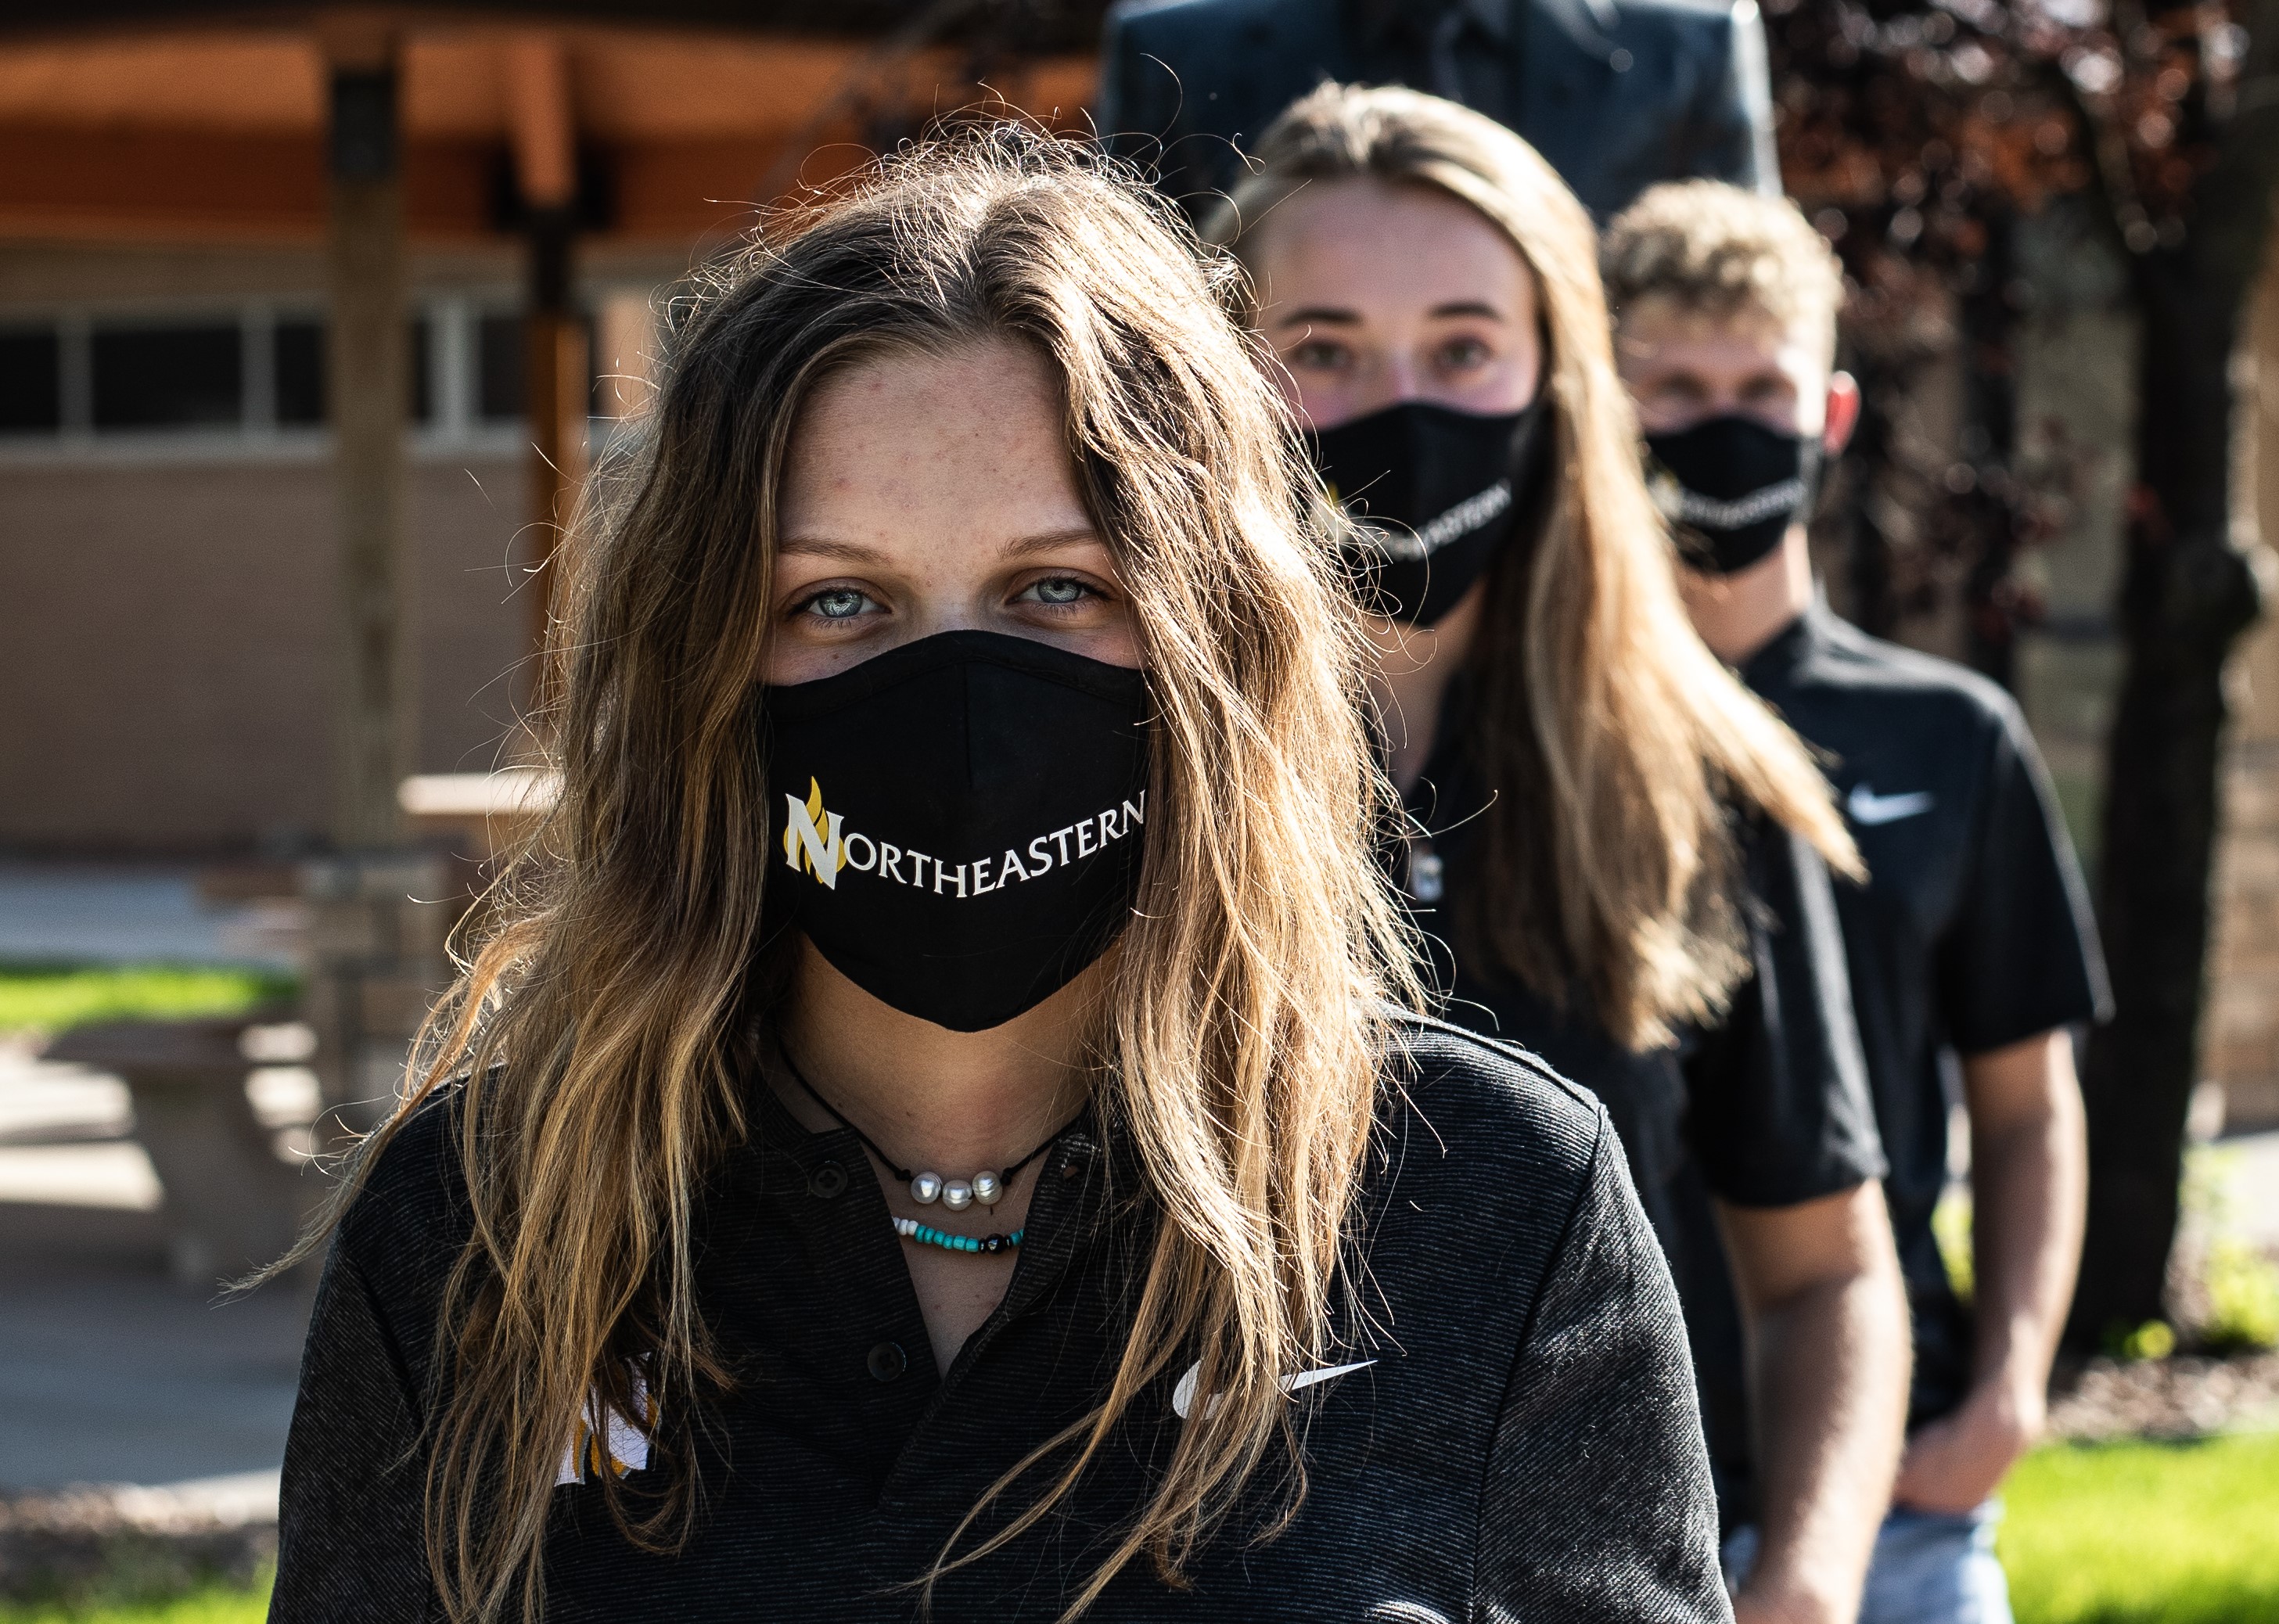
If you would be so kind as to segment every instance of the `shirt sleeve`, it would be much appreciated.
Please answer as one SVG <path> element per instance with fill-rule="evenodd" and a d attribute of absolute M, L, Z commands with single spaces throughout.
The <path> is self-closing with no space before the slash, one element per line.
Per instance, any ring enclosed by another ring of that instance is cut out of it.
<path fill-rule="evenodd" d="M 425 1475 L 418 1413 L 408 1366 L 377 1308 L 370 1285 L 342 1237 L 336 1234 L 317 1294 L 282 1474 L 277 1576 L 268 1616 L 272 1624 L 408 1624 L 442 1617 L 427 1571 L 423 1527 Z"/>
<path fill-rule="evenodd" d="M 1687 1084 L 1685 1137 L 1712 1193 L 1739 1207 L 1769 1207 L 1799 1205 L 1882 1176 L 1886 1168 L 1853 1012 L 1844 941 L 1827 868 L 1799 835 L 1756 819 L 1741 831 L 1743 854 L 1753 906 L 1746 929 L 1753 973 L 1736 992 L 1725 1022 L 1694 1042 L 1684 1063 Z"/>
<path fill-rule="evenodd" d="M 1957 910 L 1938 946 L 1938 995 L 1949 1037 L 1961 1054 L 1983 1053 L 2074 1023 L 2100 1020 L 2109 1015 L 2110 998 L 2086 889 L 2045 768 L 2020 716 L 2006 709 L 1991 732 L 1973 851 Z"/>
<path fill-rule="evenodd" d="M 1731 1616 L 1720 1576 L 1716 1513 L 1678 1303 L 1661 1252 L 1648 1229 L 1604 1119 L 1590 1170 L 1511 1372 L 1491 1451 L 1479 1523 L 1479 1619 L 1505 1622 L 1556 1619 L 1566 1624 L 1643 1620 L 1725 1621 Z"/>

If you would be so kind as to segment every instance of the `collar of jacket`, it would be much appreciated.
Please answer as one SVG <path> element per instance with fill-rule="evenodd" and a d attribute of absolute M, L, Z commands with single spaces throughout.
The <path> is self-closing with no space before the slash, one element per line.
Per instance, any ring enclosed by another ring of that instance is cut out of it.
<path fill-rule="evenodd" d="M 1465 11 L 1471 21 L 1499 45 L 1510 44 L 1515 27 L 1513 10 L 1515 0 L 1439 0 L 1439 4 L 1431 4 L 1426 0 L 1351 0 L 1349 13 L 1355 38 L 1371 47 L 1380 46 L 1397 22 L 1428 29 L 1436 18 L 1451 8 Z"/>
<path fill-rule="evenodd" d="M 1817 590 L 1805 609 L 1741 663 L 1737 671 L 1745 685 L 1758 692 L 1781 684 L 1827 645 L 1834 617 L 1823 594 Z"/>
<path fill-rule="evenodd" d="M 1088 1110 L 1055 1139 L 1040 1161 L 1024 1227 L 1032 1232 L 1021 1248 L 1021 1264 L 1003 1306 L 1019 1314 L 1052 1288 L 1088 1241 L 1145 1196 L 1137 1153 L 1112 1154 L 1096 1110 Z M 848 1128 L 813 1133 L 794 1117 L 767 1083 L 754 1072 L 747 1092 L 750 1140 L 744 1161 L 743 1199 L 804 1191 L 828 1165 L 848 1179 L 877 1181 L 859 1138 Z M 811 1204 L 794 1202 L 804 1213 Z"/>

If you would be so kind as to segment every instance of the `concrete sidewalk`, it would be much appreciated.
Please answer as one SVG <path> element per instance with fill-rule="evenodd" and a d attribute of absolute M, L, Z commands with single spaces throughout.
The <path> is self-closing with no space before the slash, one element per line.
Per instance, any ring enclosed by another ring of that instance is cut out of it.
<path fill-rule="evenodd" d="M 165 1245 L 153 1214 L 114 1208 L 0 1202 L 0 1490 L 52 1489 L 80 1482 L 167 1485 L 276 1471 L 282 1459 L 310 1301 L 306 1282 L 280 1283 L 234 1302 L 176 1287 L 166 1278 Z"/>
<path fill-rule="evenodd" d="M 50 1490 L 81 1482 L 190 1486 L 194 1496 L 272 1494 L 290 1415 L 311 1283 L 284 1281 L 238 1301 L 219 1301 L 219 1291 L 186 1291 L 170 1283 L 157 1180 L 132 1131 L 125 1091 L 114 1079 L 35 1061 L 22 1046 L 0 1046 L 0 1492 Z"/>
<path fill-rule="evenodd" d="M 293 905 L 209 906 L 198 896 L 195 871 L 187 868 L 76 865 L 0 862 L 0 961 L 157 962 L 293 966 Z"/>

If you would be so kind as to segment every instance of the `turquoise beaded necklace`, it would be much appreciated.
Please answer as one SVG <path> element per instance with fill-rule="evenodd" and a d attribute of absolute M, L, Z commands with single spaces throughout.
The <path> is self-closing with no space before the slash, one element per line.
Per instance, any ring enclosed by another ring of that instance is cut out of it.
<path fill-rule="evenodd" d="M 895 1216 L 892 1221 L 895 1231 L 904 1238 L 955 1252 L 993 1254 L 1019 1247 L 1025 1234 L 1025 1229 L 1017 1229 L 1009 1236 L 994 1233 L 980 1237 L 952 1234 L 906 1217 Z"/>
<path fill-rule="evenodd" d="M 779 1038 L 776 1047 L 792 1077 L 821 1109 L 849 1131 L 899 1179 L 909 1186 L 914 1199 L 925 1205 L 940 1197 L 946 1206 L 961 1210 L 977 1199 L 992 1207 L 1009 1188 L 1014 1176 L 1059 1138 L 1061 1130 L 1001 1172 L 978 1174 L 973 1181 L 944 1181 L 932 1172 L 917 1173 L 899 1167 L 865 1133 L 825 1100 L 803 1075 Z M 1025 1226 L 1008 1235 L 997 1233 L 978 1237 L 955 1234 L 909 1218 L 895 1216 L 890 1220 L 896 1233 L 903 1238 L 956 1252 L 995 1254 L 1018 1248 L 1025 1235 Z"/>

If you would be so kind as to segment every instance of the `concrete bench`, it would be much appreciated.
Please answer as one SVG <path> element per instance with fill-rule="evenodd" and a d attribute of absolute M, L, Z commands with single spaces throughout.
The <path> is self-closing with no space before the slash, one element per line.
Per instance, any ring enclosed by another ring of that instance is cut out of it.
<path fill-rule="evenodd" d="M 279 1019 L 277 1011 L 224 1019 L 111 1022 L 74 1028 L 47 1046 L 45 1058 L 118 1076 L 131 1092 L 135 1137 L 149 1156 L 163 1189 L 161 1216 L 167 1229 L 170 1269 L 183 1283 L 206 1286 L 274 1260 L 289 1245 L 325 1188 L 321 1176 L 289 1167 L 277 1153 L 272 1130 L 261 1122 L 247 1093 L 249 1061 L 243 1048 L 248 1030 Z"/>

